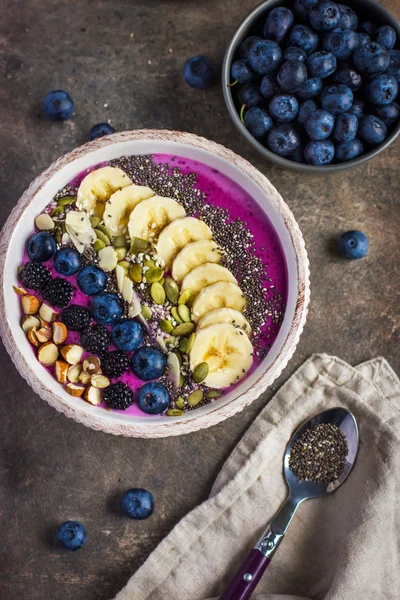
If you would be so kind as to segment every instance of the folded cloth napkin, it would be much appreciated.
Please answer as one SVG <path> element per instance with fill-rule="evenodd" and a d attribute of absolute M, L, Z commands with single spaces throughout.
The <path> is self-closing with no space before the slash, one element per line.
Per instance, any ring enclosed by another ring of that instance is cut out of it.
<path fill-rule="evenodd" d="M 209 600 L 221 594 L 246 555 L 286 497 L 287 490 L 282 472 L 282 459 L 287 442 L 298 425 L 311 416 L 328 408 L 342 406 L 352 411 L 358 422 L 360 433 L 359 453 L 354 468 L 347 481 L 334 494 L 305 502 L 300 506 L 286 535 L 253 595 L 254 600 L 371 600 L 400 598 L 400 522 L 398 508 L 400 501 L 400 381 L 384 359 L 380 357 L 353 368 L 337 358 L 324 355 L 313 355 L 286 383 L 256 419 L 225 464 L 214 485 L 208 500 L 188 514 L 160 544 L 114 600 Z"/>

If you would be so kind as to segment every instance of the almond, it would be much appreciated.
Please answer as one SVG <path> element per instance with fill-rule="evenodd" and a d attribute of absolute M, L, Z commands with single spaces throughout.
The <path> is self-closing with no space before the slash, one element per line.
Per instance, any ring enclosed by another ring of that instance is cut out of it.
<path fill-rule="evenodd" d="M 69 344 L 62 347 L 60 351 L 63 357 L 69 364 L 74 365 L 80 362 L 83 354 L 84 349 L 80 346 L 75 344 Z"/>
<path fill-rule="evenodd" d="M 43 343 L 51 340 L 52 336 L 52 332 L 50 327 L 46 326 L 45 326 L 40 328 L 40 329 L 36 331 L 36 336 L 40 343 Z"/>
<path fill-rule="evenodd" d="M 27 315 L 33 315 L 37 314 L 38 311 L 40 306 L 40 302 L 38 298 L 32 295 L 27 294 L 23 296 L 21 300 L 23 312 Z"/>
<path fill-rule="evenodd" d="M 67 372 L 69 368 L 69 364 L 66 362 L 61 360 L 57 360 L 55 364 L 55 373 L 57 381 L 63 384 L 66 383 L 67 379 Z"/>
<path fill-rule="evenodd" d="M 53 220 L 50 216 L 49 214 L 43 213 L 39 215 L 38 215 L 35 220 L 35 224 L 38 230 L 40 231 L 44 231 L 51 230 L 53 229 L 55 225 Z"/>
<path fill-rule="evenodd" d="M 85 371 L 83 370 L 82 370 L 79 375 L 79 380 L 82 384 L 86 385 L 90 383 L 91 375 Z"/>
<path fill-rule="evenodd" d="M 82 395 L 85 390 L 84 386 L 77 385 L 74 383 L 67 383 L 66 388 L 67 392 L 72 396 L 78 397 L 82 396 Z"/>
<path fill-rule="evenodd" d="M 98 374 L 94 375 L 92 375 L 91 380 L 91 385 L 95 387 L 101 389 L 108 387 L 110 385 L 110 381 L 106 376 Z"/>
<path fill-rule="evenodd" d="M 65 342 L 66 338 L 67 338 L 68 332 L 66 325 L 64 323 L 57 321 L 52 322 L 53 340 L 56 344 L 61 344 Z"/>
<path fill-rule="evenodd" d="M 39 329 L 41 325 L 40 321 L 36 316 L 30 315 L 24 315 L 24 316 L 21 323 L 22 329 L 27 333 L 31 328 Z"/>
<path fill-rule="evenodd" d="M 80 364 L 77 364 L 69 366 L 67 374 L 67 379 L 72 383 L 76 383 L 79 381 L 79 377 L 81 372 L 81 366 Z"/>
<path fill-rule="evenodd" d="M 97 374 L 101 374 L 101 363 L 99 358 L 95 356 L 88 356 L 83 362 L 83 368 L 88 374 L 92 375 Z"/>
<path fill-rule="evenodd" d="M 38 352 L 38 359 L 43 365 L 48 366 L 53 365 L 56 361 L 58 357 L 58 347 L 54 343 L 50 342 L 46 342 L 39 347 Z"/>
<path fill-rule="evenodd" d="M 96 406 L 102 403 L 103 399 L 101 390 L 93 386 L 89 386 L 85 391 L 83 395 L 84 395 L 85 400 L 91 404 Z"/>
<path fill-rule="evenodd" d="M 42 303 L 39 312 L 40 317 L 46 322 L 48 323 L 52 322 L 56 320 L 58 316 L 58 313 L 50 306 L 45 303 Z"/>
<path fill-rule="evenodd" d="M 38 347 L 40 344 L 36 334 L 37 334 L 37 332 L 36 328 L 32 328 L 28 331 L 27 335 L 29 342 L 36 347 Z"/>
<path fill-rule="evenodd" d="M 26 295 L 27 293 L 27 291 L 23 288 L 15 286 L 13 286 L 14 291 L 19 295 Z"/>

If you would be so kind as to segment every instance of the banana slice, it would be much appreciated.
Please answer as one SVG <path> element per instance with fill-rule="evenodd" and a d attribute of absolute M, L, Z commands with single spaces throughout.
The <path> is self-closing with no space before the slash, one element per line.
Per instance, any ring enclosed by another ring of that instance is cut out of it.
<path fill-rule="evenodd" d="M 253 359 L 253 346 L 247 336 L 230 324 L 224 323 L 210 326 L 197 332 L 195 341 L 190 354 L 190 365 L 192 372 L 201 362 L 207 362 L 209 369 L 209 373 L 203 383 L 208 386 L 217 389 L 228 387 L 243 378 L 252 365 Z"/>
<path fill-rule="evenodd" d="M 210 263 L 205 263 L 193 269 L 183 280 L 181 286 L 181 293 L 187 289 L 190 289 L 192 293 L 191 298 L 193 298 L 204 288 L 220 281 L 226 281 L 237 284 L 237 281 L 230 271 L 226 268 L 218 264 Z"/>
<path fill-rule="evenodd" d="M 215 324 L 226 323 L 230 324 L 237 328 L 241 329 L 250 337 L 252 332 L 250 324 L 241 312 L 230 308 L 219 308 L 221 309 L 216 309 L 204 315 L 197 324 L 197 330 L 203 329 Z"/>
<path fill-rule="evenodd" d="M 186 212 L 182 205 L 173 199 L 160 196 L 154 196 L 141 202 L 135 207 L 130 216 L 128 224 L 128 229 L 131 240 L 135 237 L 141 238 L 148 241 L 156 239 L 161 231 L 173 221 L 185 217 Z"/>
<path fill-rule="evenodd" d="M 106 202 L 114 192 L 133 183 L 125 172 L 116 167 L 108 167 L 100 168 L 89 173 L 82 181 L 78 190 L 76 203 L 79 210 L 83 210 L 92 215 L 102 218 L 104 211 Z"/>
<path fill-rule="evenodd" d="M 179 284 L 188 273 L 198 266 L 204 263 L 220 263 L 222 258 L 222 251 L 214 241 L 206 239 L 208 240 L 202 240 L 188 244 L 178 253 L 173 262 L 172 267 L 172 276 Z"/>
<path fill-rule="evenodd" d="M 218 282 L 204 288 L 197 296 L 192 305 L 192 312 L 193 318 L 196 323 L 205 315 L 211 311 L 220 308 L 228 307 L 241 312 L 244 308 L 246 304 L 246 301 L 241 290 L 238 285 L 230 282 Z"/>
<path fill-rule="evenodd" d="M 105 225 L 115 236 L 122 235 L 126 233 L 131 212 L 140 202 L 154 196 L 154 192 L 149 187 L 132 184 L 112 194 L 106 204 L 106 210 L 104 212 L 104 221 Z"/>
<path fill-rule="evenodd" d="M 186 217 L 174 221 L 162 231 L 159 237 L 157 245 L 157 252 L 159 256 L 164 262 L 167 267 L 171 267 L 174 258 L 183 247 L 192 242 L 203 240 L 211 240 L 212 233 L 209 227 L 202 221 L 193 217 Z"/>

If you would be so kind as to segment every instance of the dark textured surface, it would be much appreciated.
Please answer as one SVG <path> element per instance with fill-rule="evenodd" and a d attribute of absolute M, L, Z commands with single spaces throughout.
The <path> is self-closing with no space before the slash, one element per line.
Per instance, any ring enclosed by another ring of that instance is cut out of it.
<path fill-rule="evenodd" d="M 1 186 L 0 220 L 2 225 L 28 183 L 57 157 L 87 140 L 91 125 L 109 118 L 117 130 L 146 127 L 179 129 L 194 132 L 221 143 L 249 159 L 271 179 L 291 207 L 304 234 L 311 261 L 312 298 L 308 322 L 295 356 L 277 383 L 246 411 L 214 428 L 184 437 L 152 441 L 118 438 L 89 430 L 65 418 L 36 397 L 14 368 L 5 350 L 1 350 L 0 386 L 1 390 L 0 485 L 1 542 L 0 594 L 1 600 L 44 599 L 105 600 L 112 597 L 177 521 L 207 496 L 216 474 L 245 429 L 283 381 L 313 352 L 333 353 L 354 364 L 381 354 L 400 372 L 398 321 L 399 295 L 399 142 L 374 160 L 353 170 L 322 178 L 281 171 L 263 162 L 238 135 L 225 110 L 219 85 L 202 92 L 187 87 L 180 72 L 185 58 L 203 51 L 220 64 L 226 44 L 240 20 L 257 4 L 255 0 L 220 0 L 192 2 L 188 0 L 111 0 L 83 2 L 62 0 L 4 0 L 0 16 L 1 112 L 0 156 Z M 118 513 L 118 498 L 125 489 L 135 486 L 149 488 L 156 498 L 155 516 L 144 522 L 132 522 Z M 338 233 L 355 227 L 364 230 L 370 238 L 370 253 L 365 260 L 345 263 L 331 251 Z M 72 120 L 61 125 L 43 120 L 40 106 L 47 91 L 57 88 L 68 90 L 75 100 L 76 114 Z M 54 547 L 55 526 L 68 519 L 81 519 L 88 528 L 88 546 L 75 554 Z M 400 15 L 397 0 L 387 0 L 384 4 Z"/>

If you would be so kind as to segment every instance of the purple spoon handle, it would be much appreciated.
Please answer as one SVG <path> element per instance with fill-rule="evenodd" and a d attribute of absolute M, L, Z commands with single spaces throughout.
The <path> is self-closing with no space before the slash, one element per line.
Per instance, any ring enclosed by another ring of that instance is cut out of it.
<path fill-rule="evenodd" d="M 270 558 L 266 557 L 260 550 L 253 548 L 250 552 L 245 561 L 236 574 L 234 578 L 224 593 L 220 596 L 220 600 L 248 600 L 257 585 L 270 562 Z"/>

